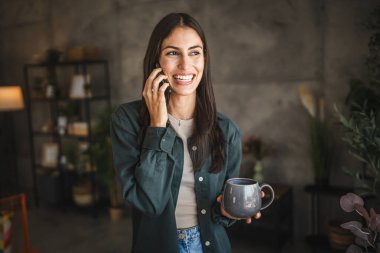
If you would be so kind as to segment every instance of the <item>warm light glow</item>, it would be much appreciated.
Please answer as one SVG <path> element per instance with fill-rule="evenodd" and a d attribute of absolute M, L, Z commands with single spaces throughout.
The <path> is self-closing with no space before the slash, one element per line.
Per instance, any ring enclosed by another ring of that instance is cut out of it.
<path fill-rule="evenodd" d="M 0 86 L 0 111 L 6 111 L 19 110 L 24 108 L 23 94 L 22 93 L 21 87 L 17 86 Z"/>

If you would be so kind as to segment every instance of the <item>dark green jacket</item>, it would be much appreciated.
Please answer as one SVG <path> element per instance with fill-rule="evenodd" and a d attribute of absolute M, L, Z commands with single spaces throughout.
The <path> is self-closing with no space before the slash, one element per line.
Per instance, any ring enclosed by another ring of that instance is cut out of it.
<path fill-rule="evenodd" d="M 175 210 L 183 169 L 183 143 L 171 126 L 165 127 L 148 127 L 142 145 L 138 145 L 138 136 L 140 132 L 139 115 L 141 101 L 136 101 L 119 106 L 112 116 L 111 134 L 115 167 L 121 183 L 123 196 L 133 207 L 133 239 L 132 252 L 143 253 L 161 252 L 166 253 L 175 253 L 179 251 L 176 232 Z M 200 227 L 202 244 L 204 253 L 212 252 L 223 253 L 231 252 L 231 246 L 224 227 L 232 224 L 233 222 L 220 214 L 220 207 L 216 200 L 217 196 L 222 192 L 225 181 L 229 178 L 237 176 L 240 167 L 241 157 L 241 136 L 238 128 L 230 119 L 218 113 L 218 122 L 226 141 L 226 157 L 222 171 L 218 173 L 209 173 L 208 170 L 211 164 L 211 155 L 201 169 L 194 174 L 195 180 L 195 187 L 198 215 L 198 222 Z M 197 152 L 196 147 L 191 145 L 191 137 L 188 142 L 190 152 Z"/>

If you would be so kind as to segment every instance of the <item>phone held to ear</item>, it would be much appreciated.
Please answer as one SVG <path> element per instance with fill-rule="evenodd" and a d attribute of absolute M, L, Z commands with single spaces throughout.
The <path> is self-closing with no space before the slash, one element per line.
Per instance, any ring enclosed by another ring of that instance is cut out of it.
<path fill-rule="evenodd" d="M 169 100 L 171 91 L 170 84 L 168 81 L 168 80 L 165 79 L 159 83 L 159 87 L 160 87 L 165 83 L 169 83 L 169 87 L 165 90 L 165 96 L 167 103 L 168 101 Z M 157 62 L 154 66 L 154 68 L 160 68 L 160 64 Z M 162 71 L 157 75 L 165 75 L 163 71 Z"/>

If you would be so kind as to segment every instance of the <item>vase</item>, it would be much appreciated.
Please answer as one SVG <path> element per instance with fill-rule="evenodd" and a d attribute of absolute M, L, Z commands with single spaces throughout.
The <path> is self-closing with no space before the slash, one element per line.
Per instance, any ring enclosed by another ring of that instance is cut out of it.
<path fill-rule="evenodd" d="M 258 182 L 263 182 L 264 177 L 263 176 L 263 168 L 261 160 L 257 160 L 254 167 L 253 172 L 253 179 Z"/>

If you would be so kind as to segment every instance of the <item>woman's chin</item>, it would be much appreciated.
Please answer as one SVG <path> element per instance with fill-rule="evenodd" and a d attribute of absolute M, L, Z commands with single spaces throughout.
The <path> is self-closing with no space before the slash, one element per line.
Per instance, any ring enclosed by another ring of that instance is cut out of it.
<path fill-rule="evenodd" d="M 175 81 L 171 87 L 172 91 L 172 94 L 175 94 L 181 96 L 185 96 L 194 95 L 199 84 L 195 84 L 194 81 L 190 83 L 176 83 Z"/>
<path fill-rule="evenodd" d="M 185 89 L 182 87 L 180 88 L 172 88 L 172 97 L 173 95 L 176 96 L 190 96 L 195 94 L 195 89 Z"/>

